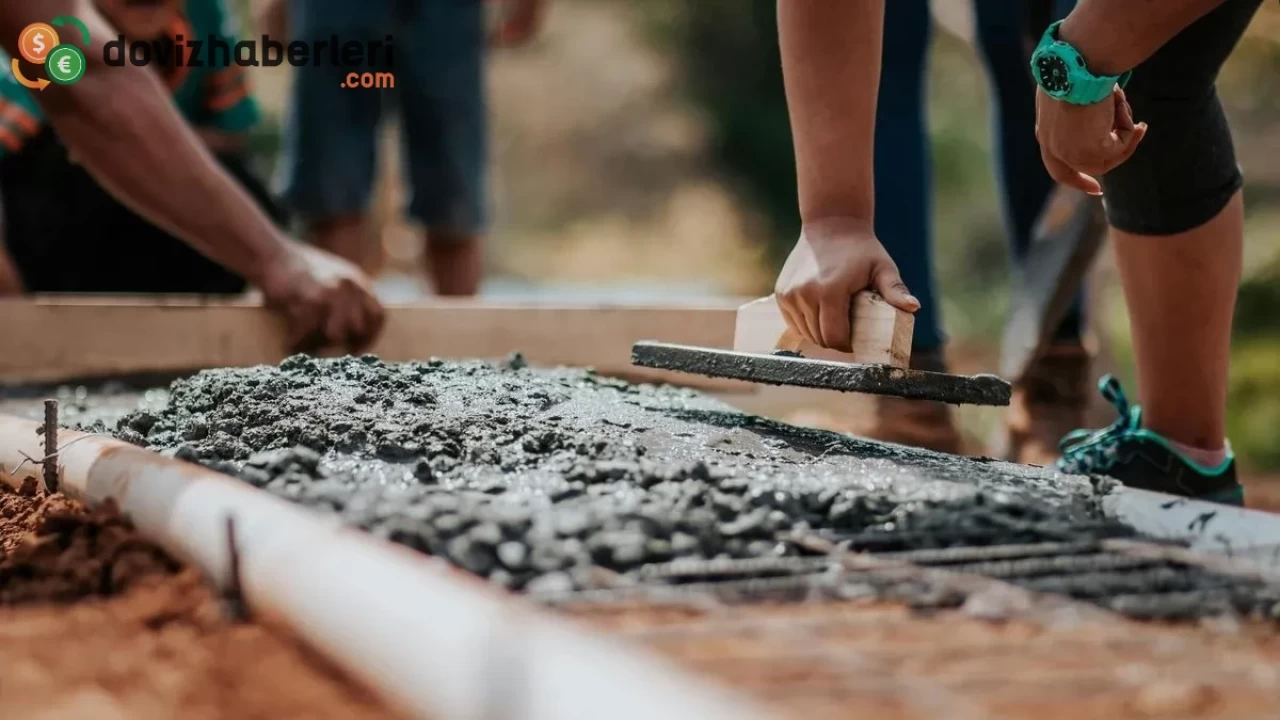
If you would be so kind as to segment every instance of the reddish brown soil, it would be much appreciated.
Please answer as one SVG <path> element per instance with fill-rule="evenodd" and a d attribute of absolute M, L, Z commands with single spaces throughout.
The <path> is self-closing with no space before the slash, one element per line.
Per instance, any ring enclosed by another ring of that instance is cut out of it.
<path fill-rule="evenodd" d="M 810 719 L 860 717 L 916 719 L 944 717 L 1008 720 L 1136 720 L 1149 718 L 1199 720 L 1273 717 L 1280 698 L 1280 637 L 1270 628 L 1176 628 L 1123 621 L 1076 621 L 1057 627 L 1019 622 L 998 624 L 946 613 L 923 618 L 900 606 L 816 603 L 807 605 L 734 607 L 710 611 L 633 607 L 592 609 L 575 613 L 583 620 L 642 645 L 773 706 L 781 716 Z"/>
<path fill-rule="evenodd" d="M 183 568 L 141 537 L 109 509 L 90 511 L 64 497 L 14 493 L 0 486 L 0 718 L 131 719 L 248 720 L 256 718 L 386 718 L 395 716 L 369 693 L 298 643 L 262 626 L 229 622 L 218 600 L 195 571 Z"/>

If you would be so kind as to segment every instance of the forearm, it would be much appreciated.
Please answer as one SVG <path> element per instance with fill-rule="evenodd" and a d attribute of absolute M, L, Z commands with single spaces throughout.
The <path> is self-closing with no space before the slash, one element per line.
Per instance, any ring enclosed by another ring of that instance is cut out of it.
<path fill-rule="evenodd" d="M 230 133 L 215 129 L 203 127 L 196 127 L 195 131 L 207 148 L 217 155 L 244 152 L 248 146 L 248 139 L 244 133 Z"/>
<path fill-rule="evenodd" d="M 1189 25 L 1222 4 L 1226 0 L 1081 0 L 1060 28 L 1059 37 L 1073 46 L 1083 55 L 1093 73 L 1099 75 L 1119 75 L 1138 66 Z"/>
<path fill-rule="evenodd" d="M 90 64 L 82 80 L 70 86 L 51 85 L 35 95 L 56 131 L 74 157 L 109 191 L 134 211 L 255 284 L 259 284 L 265 272 L 286 249 L 286 240 L 245 192 L 226 174 L 174 107 L 162 84 L 143 66 L 107 67 L 103 64 L 102 44 L 115 33 L 86 2 L 45 2 L 75 15 L 87 24 L 94 42 L 86 54 Z M 12 23 L 13 14 L 3 18 Z"/>
<path fill-rule="evenodd" d="M 873 155 L 876 109 L 880 72 L 885 0 L 778 0 L 778 20 L 785 85 L 795 147 L 800 211 L 804 221 L 836 217 L 856 218 L 871 223 L 874 215 L 874 182 Z"/>

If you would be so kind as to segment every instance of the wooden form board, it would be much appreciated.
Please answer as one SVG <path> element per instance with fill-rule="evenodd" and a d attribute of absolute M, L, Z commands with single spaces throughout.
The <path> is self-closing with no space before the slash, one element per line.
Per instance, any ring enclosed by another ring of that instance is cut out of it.
<path fill-rule="evenodd" d="M 737 315 L 733 349 L 738 352 L 766 354 L 779 350 L 798 352 L 805 357 L 836 362 L 908 367 L 910 360 L 914 318 L 911 314 L 896 309 L 875 293 L 863 291 L 854 296 L 850 305 L 850 320 L 852 328 L 851 348 L 849 352 L 821 348 L 805 341 L 788 328 L 774 296 L 765 297 L 742 306 Z"/>
<path fill-rule="evenodd" d="M 211 302 L 182 298 L 103 298 L 66 296 L 0 299 L 0 381 L 8 384 L 54 382 L 90 377 L 274 364 L 288 356 L 282 320 L 262 306 L 244 302 Z M 640 381 L 666 382 L 722 392 L 753 392 L 750 384 L 634 368 L 630 363 L 631 345 L 644 339 L 726 348 L 733 347 L 737 302 L 707 307 L 545 306 L 467 301 L 433 300 L 426 302 L 388 307 L 387 325 L 378 343 L 370 351 L 389 361 L 424 360 L 430 358 L 500 358 L 519 350 L 531 364 L 593 367 L 602 373 Z"/>

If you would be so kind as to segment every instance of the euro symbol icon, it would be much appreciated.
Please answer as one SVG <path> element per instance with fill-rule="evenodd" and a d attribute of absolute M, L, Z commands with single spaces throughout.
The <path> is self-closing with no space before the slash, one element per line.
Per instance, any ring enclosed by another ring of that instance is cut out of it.
<path fill-rule="evenodd" d="M 84 75 L 87 63 L 84 53 L 77 46 L 66 44 L 56 46 L 50 51 L 47 60 L 47 73 L 51 81 L 64 85 L 68 85 L 76 82 Z"/>

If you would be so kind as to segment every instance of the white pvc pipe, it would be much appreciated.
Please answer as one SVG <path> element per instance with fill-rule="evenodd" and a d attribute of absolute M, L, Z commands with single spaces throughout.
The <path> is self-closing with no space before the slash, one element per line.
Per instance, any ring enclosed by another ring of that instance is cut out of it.
<path fill-rule="evenodd" d="M 1102 498 L 1103 509 L 1110 515 L 1149 535 L 1167 539 L 1187 541 L 1191 549 L 1198 552 L 1222 555 L 1250 562 L 1274 574 L 1280 572 L 1280 516 L 1272 513 L 1217 504 L 1132 488 L 1122 487 Z"/>
<path fill-rule="evenodd" d="M 374 538 L 225 476 L 106 438 L 63 430 L 59 435 L 60 490 L 94 505 L 113 498 L 138 529 L 170 552 L 204 570 L 220 588 L 229 581 L 226 517 L 235 517 L 243 596 L 255 615 L 281 623 L 394 704 L 419 717 L 441 720 L 568 720 L 631 719 L 762 720 L 769 716 L 752 704 L 615 641 L 594 636 L 576 625 L 539 613 L 442 562 Z M 0 479 L 15 485 L 42 474 L 24 455 L 39 459 L 43 453 L 35 422 L 0 415 Z"/>

